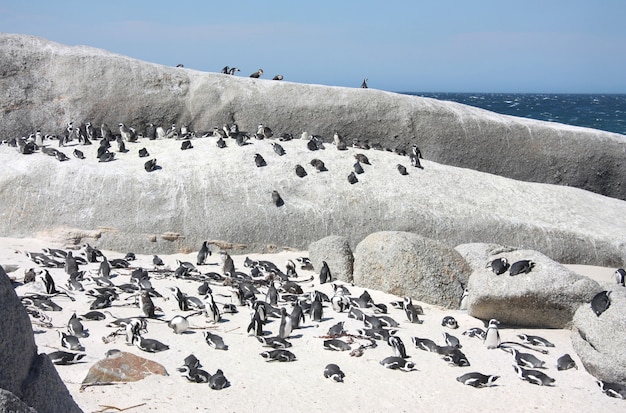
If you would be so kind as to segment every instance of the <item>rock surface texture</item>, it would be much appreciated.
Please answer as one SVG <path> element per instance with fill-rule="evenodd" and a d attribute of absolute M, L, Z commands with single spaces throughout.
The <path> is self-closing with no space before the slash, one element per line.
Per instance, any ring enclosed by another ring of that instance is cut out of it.
<path fill-rule="evenodd" d="M 258 122 L 271 127 L 277 132 L 300 133 L 303 129 L 331 140 L 335 131 L 342 133 L 350 143 L 355 138 L 391 148 L 402 147 L 408 150 L 412 143 L 417 143 L 426 158 L 441 163 L 469 168 L 521 180 L 573 186 L 626 200 L 626 161 L 623 156 L 626 145 L 626 136 L 600 131 L 501 115 L 464 105 L 370 89 L 333 87 L 225 75 L 157 65 L 83 46 L 69 47 L 32 36 L 1 34 L 0 39 L 0 86 L 4 92 L 3 109 L 0 113 L 0 136 L 28 134 L 38 128 L 52 134 L 69 121 L 116 124 L 120 122 L 142 129 L 150 122 L 167 126 L 173 122 L 201 131 L 236 121 L 243 130 L 256 130 Z"/>
<path fill-rule="evenodd" d="M 371 234 L 358 244 L 355 251 L 354 276 L 354 283 L 364 288 L 372 288 L 400 296 L 407 296 L 415 300 L 450 308 L 458 308 L 464 288 L 467 284 L 471 269 L 457 251 L 442 243 L 409 232 L 384 231 Z"/>
<path fill-rule="evenodd" d="M 575 328 L 572 334 L 572 343 L 586 370 L 600 380 L 619 383 L 626 386 L 626 349 L 624 345 L 624 339 L 626 335 L 626 289 L 622 287 L 602 285 L 604 290 L 610 291 L 611 303 L 608 309 L 598 316 L 592 311 L 590 304 L 581 305 L 574 315 L 573 323 Z"/>
<path fill-rule="evenodd" d="M 523 250 L 517 250 L 509 252 L 502 252 L 488 257 L 480 269 L 480 264 L 472 266 L 475 268 L 469 279 L 468 315 L 485 320 L 498 319 L 501 323 L 518 326 L 542 328 L 563 328 L 569 326 L 576 311 L 582 304 L 589 303 L 595 294 L 601 291 L 600 285 L 589 278 L 575 273 L 535 251 Z M 506 257 L 510 264 L 522 260 L 531 260 L 536 264 L 530 272 L 511 276 L 509 271 L 497 276 L 490 268 L 485 268 L 494 258 Z M 485 245 L 487 250 L 493 249 L 491 245 Z"/>
<path fill-rule="evenodd" d="M 339 236 L 329 236 L 310 244 L 308 248 L 309 258 L 315 270 L 319 272 L 323 261 L 326 261 L 331 271 L 333 281 L 338 280 L 346 282 L 353 282 L 353 271 L 354 259 L 348 238 Z"/>
<path fill-rule="evenodd" d="M 0 411 L 10 411 L 15 408 L 22 409 L 15 411 L 25 411 L 16 399 L 40 413 L 49 412 L 81 412 L 59 376 L 54 366 L 47 355 L 37 353 L 33 332 L 29 318 L 8 277 L 0 265 L 0 303 L 2 303 L 0 315 L 0 329 L 2 336 L 0 343 L 0 388 L 5 391 L 0 399 L 0 407 Z"/>

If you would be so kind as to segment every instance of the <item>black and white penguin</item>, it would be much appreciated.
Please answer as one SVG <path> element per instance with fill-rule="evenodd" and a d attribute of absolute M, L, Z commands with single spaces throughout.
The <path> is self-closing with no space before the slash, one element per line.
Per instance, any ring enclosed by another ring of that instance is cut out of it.
<path fill-rule="evenodd" d="M 292 325 L 292 329 L 299 329 L 300 327 L 300 322 L 304 323 L 305 321 L 305 317 L 303 309 L 301 305 L 297 302 L 293 303 L 293 308 L 291 313 L 289 316 L 291 320 Z"/>
<path fill-rule="evenodd" d="M 413 305 L 412 300 L 410 297 L 404 297 L 404 310 L 407 317 L 410 323 L 421 324 L 422 320 L 419 319 L 418 312 L 415 306 Z"/>
<path fill-rule="evenodd" d="M 477 372 L 471 372 L 458 377 L 455 379 L 459 382 L 476 388 L 493 386 L 495 381 L 501 376 L 491 375 L 487 375 Z"/>
<path fill-rule="evenodd" d="M 155 306 L 152 300 L 148 291 L 142 291 L 139 296 L 139 305 L 141 312 L 141 317 L 152 318 L 156 318 L 155 310 Z"/>
<path fill-rule="evenodd" d="M 301 178 L 303 178 L 308 175 L 307 174 L 307 173 L 303 166 L 299 164 L 297 164 L 295 168 L 296 175 Z"/>
<path fill-rule="evenodd" d="M 279 191 L 273 190 L 271 194 L 272 200 L 272 202 L 275 206 L 280 207 L 284 205 L 284 201 L 278 192 Z"/>
<path fill-rule="evenodd" d="M 197 255 L 197 265 L 203 265 L 206 263 L 206 259 L 210 256 L 212 255 L 208 245 L 208 241 L 203 241 L 202 245 Z"/>
<path fill-rule="evenodd" d="M 625 268 L 620 268 L 616 270 L 614 274 L 615 280 L 617 284 L 622 286 L 623 287 L 625 286 L 626 272 Z"/>
<path fill-rule="evenodd" d="M 78 159 L 85 159 L 85 156 L 83 152 L 78 149 L 74 149 L 73 152 L 73 156 L 77 158 Z"/>
<path fill-rule="evenodd" d="M 463 335 L 467 335 L 469 337 L 475 337 L 479 338 L 482 340 L 486 339 L 485 338 L 486 332 L 482 329 L 478 327 L 474 327 L 467 330 L 462 333 Z"/>
<path fill-rule="evenodd" d="M 52 362 L 56 365 L 68 365 L 73 364 L 78 362 L 85 357 L 86 353 L 77 353 L 58 350 L 60 351 L 55 351 L 47 354 Z"/>
<path fill-rule="evenodd" d="M 392 356 L 384 359 L 380 361 L 380 364 L 387 368 L 394 370 L 398 369 L 406 372 L 411 371 L 415 369 L 415 363 L 411 361 L 407 361 L 407 360 L 401 357 Z"/>
<path fill-rule="evenodd" d="M 271 142 L 274 152 L 280 156 L 282 156 L 286 153 L 283 147 L 279 144 L 275 142 Z"/>
<path fill-rule="evenodd" d="M 358 182 L 360 182 L 359 181 L 354 172 L 352 172 L 348 175 L 347 179 L 350 184 L 354 184 Z"/>
<path fill-rule="evenodd" d="M 311 159 L 310 164 L 319 172 L 324 172 L 328 171 L 328 170 L 325 165 L 324 162 L 319 159 L 316 158 L 312 160 Z"/>
<path fill-rule="evenodd" d="M 233 67 L 229 69 L 228 72 L 229 75 L 235 75 L 235 73 L 240 71 L 240 69 L 235 67 Z"/>
<path fill-rule="evenodd" d="M 323 374 L 325 378 L 328 378 L 336 382 L 342 382 L 345 377 L 345 375 L 338 365 L 332 363 L 325 366 Z"/>
<path fill-rule="evenodd" d="M 75 313 L 73 313 L 68 322 L 67 326 L 69 333 L 77 337 L 84 338 L 89 336 L 88 330 L 85 329 L 83 325 L 80 321 Z"/>
<path fill-rule="evenodd" d="M 466 356 L 463 352 L 456 348 L 451 348 L 447 347 L 439 347 L 438 353 L 445 355 L 441 358 L 452 366 L 464 367 L 471 366 Z"/>
<path fill-rule="evenodd" d="M 261 336 L 264 334 L 263 329 L 265 322 L 262 313 L 259 309 L 265 307 L 257 307 L 255 311 L 251 315 L 251 321 L 246 329 L 249 334 L 252 330 L 254 336 Z"/>
<path fill-rule="evenodd" d="M 205 340 L 209 346 L 214 348 L 218 350 L 228 350 L 228 345 L 225 344 L 223 338 L 220 336 L 209 331 L 204 331 L 203 334 Z"/>
<path fill-rule="evenodd" d="M 181 150 L 185 150 L 192 149 L 193 147 L 192 142 L 188 139 L 186 139 L 181 142 Z"/>
<path fill-rule="evenodd" d="M 508 270 L 510 266 L 507 259 L 503 257 L 499 258 L 497 258 L 492 261 L 489 265 L 494 273 L 497 275 L 501 275 L 502 274 Z"/>
<path fill-rule="evenodd" d="M 279 328 L 278 337 L 285 339 L 290 336 L 293 329 L 291 317 L 287 313 L 286 309 L 283 306 L 281 309 L 281 318 Z"/>
<path fill-rule="evenodd" d="M 267 164 L 262 155 L 261 155 L 257 153 L 257 154 L 254 155 L 254 160 L 257 167 L 262 167 L 267 166 Z"/>
<path fill-rule="evenodd" d="M 358 161 L 353 165 L 354 171 L 357 174 L 363 174 L 364 172 L 364 170 L 360 162 Z"/>
<path fill-rule="evenodd" d="M 404 176 L 404 175 L 408 175 L 408 172 L 405 166 L 401 164 L 397 164 L 396 167 L 400 174 Z"/>
<path fill-rule="evenodd" d="M 517 365 L 522 367 L 529 368 L 544 368 L 545 362 L 539 359 L 532 354 L 528 353 L 521 353 L 516 349 L 512 348 L 508 348 L 507 351 L 511 352 Z"/>
<path fill-rule="evenodd" d="M 211 377 L 209 373 L 197 367 L 193 367 L 186 364 L 177 368 L 177 371 L 181 373 L 181 376 L 185 378 L 189 381 L 193 383 L 208 383 Z"/>
<path fill-rule="evenodd" d="M 514 369 L 518 375 L 520 379 L 536 385 L 543 386 L 549 386 L 553 384 L 555 380 L 544 373 L 540 371 L 536 370 L 525 369 L 517 365 L 513 365 Z"/>
<path fill-rule="evenodd" d="M 175 334 L 182 334 L 188 330 L 189 328 L 189 322 L 187 318 L 188 317 L 186 317 L 179 315 L 175 315 L 172 319 L 168 321 L 168 327 L 172 328 L 172 329 Z"/>
<path fill-rule="evenodd" d="M 64 333 L 65 332 L 58 332 L 61 340 L 61 346 L 69 349 L 73 351 L 83 351 L 86 349 L 82 345 L 77 337 L 73 335 Z"/>
<path fill-rule="evenodd" d="M 520 274 L 528 274 L 534 268 L 535 264 L 532 260 L 521 260 L 513 263 L 509 268 L 509 275 L 514 276 Z"/>
<path fill-rule="evenodd" d="M 276 349 L 278 350 L 265 351 L 259 354 L 269 362 L 273 361 L 286 362 L 291 362 L 296 360 L 296 356 L 288 350 L 280 349 Z"/>
<path fill-rule="evenodd" d="M 332 281 L 332 275 L 329 267 L 326 261 L 322 261 L 322 266 L 320 270 L 319 278 L 320 284 L 324 284 Z"/>
<path fill-rule="evenodd" d="M 412 166 L 420 169 L 424 169 L 422 165 L 421 166 L 420 158 L 417 156 L 411 153 L 409 156 L 411 163 Z"/>
<path fill-rule="evenodd" d="M 149 155 L 149 153 L 147 149 L 145 148 L 140 148 L 138 152 L 139 157 L 148 157 Z"/>
<path fill-rule="evenodd" d="M 523 334 L 520 334 L 516 336 L 521 339 L 523 343 L 528 344 L 535 346 L 551 347 L 555 347 L 555 345 L 548 340 L 539 336 Z"/>
<path fill-rule="evenodd" d="M 105 319 L 106 315 L 99 311 L 90 311 L 86 313 L 79 315 L 80 320 L 81 319 L 93 321 L 100 321 Z"/>
<path fill-rule="evenodd" d="M 211 376 L 209 380 L 209 387 L 214 390 L 220 390 L 226 388 L 230 386 L 230 382 L 226 379 L 222 370 L 218 369 L 215 374 L 211 375 Z"/>
<path fill-rule="evenodd" d="M 591 302 L 591 307 L 593 311 L 598 317 L 609 308 L 611 303 L 609 295 L 610 295 L 610 291 L 601 291 L 600 293 L 596 294 L 593 298 Z"/>
<path fill-rule="evenodd" d="M 169 346 L 157 340 L 153 339 L 148 339 L 144 338 L 139 334 L 134 334 L 132 338 L 132 343 L 141 350 L 146 352 L 153 353 L 169 350 Z"/>
<path fill-rule="evenodd" d="M 324 340 L 323 343 L 323 348 L 328 350 L 337 351 L 349 351 L 351 350 L 351 346 L 343 340 L 335 338 L 336 339 L 332 339 Z"/>
<path fill-rule="evenodd" d="M 387 340 L 387 344 L 393 348 L 394 352 L 394 356 L 399 357 L 405 359 L 409 357 L 406 353 L 406 349 L 402 340 L 400 337 L 394 335 L 390 335 Z"/>
<path fill-rule="evenodd" d="M 601 391 L 605 394 L 610 397 L 621 399 L 623 400 L 626 399 L 626 386 L 619 383 L 613 383 L 600 380 L 596 380 L 597 383 Z"/>
<path fill-rule="evenodd" d="M 261 69 L 259 69 L 259 70 L 255 72 L 250 75 L 251 78 L 258 78 L 263 74 L 263 70 Z"/>
<path fill-rule="evenodd" d="M 443 333 L 443 334 L 446 345 L 455 348 L 462 348 L 462 346 L 458 338 L 446 332 Z"/>
<path fill-rule="evenodd" d="M 442 320 L 441 325 L 452 329 L 457 329 L 458 327 L 458 323 L 454 317 L 450 316 L 444 316 Z"/>
<path fill-rule="evenodd" d="M 274 80 L 283 80 L 284 76 L 283 78 L 283 75 L 279 74 L 277 75 L 276 75 L 271 79 Z"/>
<path fill-rule="evenodd" d="M 312 300 L 310 311 L 309 309 L 311 321 L 320 322 L 322 321 L 323 317 L 323 306 L 321 300 L 316 295 L 316 299 Z"/>
<path fill-rule="evenodd" d="M 154 159 L 148 160 L 148 161 L 144 163 L 144 168 L 146 172 L 152 172 L 158 169 L 157 162 L 156 158 Z"/>
<path fill-rule="evenodd" d="M 491 319 L 488 326 L 487 330 L 485 334 L 484 343 L 487 349 L 493 349 L 498 348 L 501 342 L 500 335 L 499 336 L 498 326 L 499 322 L 495 319 Z"/>
<path fill-rule="evenodd" d="M 327 335 L 333 337 L 337 337 L 342 335 L 345 334 L 344 325 L 345 321 L 340 321 L 335 324 L 329 328 Z"/>
<path fill-rule="evenodd" d="M 578 368 L 575 361 L 573 360 L 569 354 L 564 354 L 564 355 L 558 358 L 556 363 L 558 371 L 567 370 L 573 368 L 578 369 Z"/>
<path fill-rule="evenodd" d="M 361 85 L 361 88 L 368 88 L 368 84 L 367 83 L 368 79 L 366 78 L 365 77 Z"/>
<path fill-rule="evenodd" d="M 283 338 L 276 336 L 270 337 L 260 336 L 256 336 L 257 340 L 262 343 L 264 347 L 271 347 L 277 349 L 283 349 L 292 347 L 292 343 Z"/>

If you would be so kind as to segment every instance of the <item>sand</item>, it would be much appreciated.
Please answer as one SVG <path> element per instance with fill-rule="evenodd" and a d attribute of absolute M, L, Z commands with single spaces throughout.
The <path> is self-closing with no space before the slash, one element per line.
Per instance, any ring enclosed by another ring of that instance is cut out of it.
<path fill-rule="evenodd" d="M 255 410 L 318 412 L 376 412 L 391 409 L 395 412 L 502 411 L 517 412 L 540 411 L 624 411 L 624 401 L 612 399 L 601 393 L 593 377 L 587 373 L 573 350 L 568 330 L 509 328 L 499 330 L 503 341 L 518 341 L 516 334 L 524 333 L 542 336 L 556 345 L 546 356 L 526 349 L 547 363 L 544 372 L 556 380 L 554 386 L 542 387 L 521 381 L 514 372 L 512 355 L 504 351 L 486 349 L 481 340 L 461 334 L 471 327 L 484 327 L 483 322 L 460 310 L 448 310 L 417 301 L 424 309 L 423 324 L 409 324 L 403 311 L 392 308 L 389 303 L 401 298 L 378 291 L 368 290 L 375 302 L 387 304 L 390 316 L 400 323 L 397 334 L 402 340 L 417 369 L 409 372 L 387 369 L 378 362 L 394 353 L 385 341 L 377 341 L 378 347 L 367 349 L 361 357 L 351 357 L 349 353 L 324 350 L 322 342 L 330 327 L 339 321 L 345 321 L 345 329 L 355 336 L 364 323 L 347 317 L 347 313 L 337 313 L 326 303 L 323 322 L 312 322 L 308 316 L 300 329 L 294 331 L 291 340 L 297 360 L 289 363 L 267 362 L 259 354 L 267 349 L 256 338 L 245 332 L 251 317 L 247 307 L 239 307 L 237 314 L 224 314 L 221 323 L 211 324 L 201 315 L 189 318 L 194 329 L 178 336 L 162 321 L 150 320 L 145 337 L 157 339 L 170 346 L 169 350 L 158 353 L 147 353 L 126 344 L 123 335 L 108 344 L 102 340 L 115 330 L 105 325 L 112 320 L 82 322 L 91 334 L 81 340 L 87 355 L 80 363 L 56 368 L 78 405 L 86 412 L 125 410 L 131 412 L 248 412 Z M 137 382 L 81 388 L 81 384 L 91 366 L 113 348 L 133 353 L 162 364 L 170 376 L 153 376 Z M 85 314 L 92 299 L 83 293 L 73 293 L 76 301 L 61 297 L 53 299 L 64 309 L 59 312 L 47 312 L 54 327 L 49 329 L 34 325 L 35 337 L 40 352 L 63 351 L 57 331 L 65 331 L 67 322 L 73 312 Z M 24 251 L 39 251 L 45 247 L 59 247 L 43 240 L 0 238 L 0 263 L 13 271 L 9 275 L 21 281 L 25 269 L 37 266 L 24 255 Z M 430 338 L 442 346 L 444 331 L 459 337 L 471 366 L 451 367 L 439 355 L 419 350 L 412 345 L 411 337 Z M 185 357 L 193 353 L 210 374 L 221 368 L 232 386 L 219 391 L 210 389 L 207 384 L 190 383 L 176 371 Z M 155 276 L 152 283 L 165 297 L 153 299 L 166 321 L 181 312 L 167 287 L 176 285 L 185 293 L 198 297 L 198 282 Z M 456 377 L 472 371 L 501 376 L 491 388 L 474 388 L 457 382 Z M 319 290 L 332 297 L 332 284 L 319 285 L 316 272 L 299 270 L 297 280 L 315 279 L 301 283 L 305 291 Z M 286 260 L 308 255 L 306 251 L 284 251 L 279 253 L 262 255 L 248 254 L 249 258 L 273 261 L 283 270 Z M 140 311 L 122 296 L 107 310 L 117 317 L 137 316 Z M 201 334 L 205 328 L 222 336 L 230 349 L 222 351 L 209 347 Z M 613 269 L 570 266 L 584 275 L 592 274 L 597 280 L 610 282 Z M 337 383 L 323 377 L 323 369 L 329 363 L 338 364 L 346 375 L 343 383 Z M 556 359 L 567 352 L 578 363 L 578 369 L 556 371 Z M 195 263 L 196 253 L 162 256 L 166 266 L 175 269 L 177 259 Z M 230 303 L 229 288 L 215 283 L 212 287 L 217 303 Z M 220 270 L 219 254 L 213 254 L 200 269 L 204 273 Z M 132 265 L 152 269 L 152 256 L 139 255 Z M 68 278 L 62 269 L 51 269 L 51 273 L 58 286 L 63 286 Z M 130 270 L 115 270 L 114 284 L 128 283 Z M 441 325 L 443 316 L 454 316 L 460 328 L 452 330 Z M 274 318 L 263 329 L 271 335 L 277 335 L 280 320 Z M 243 265 L 245 256 L 232 255 L 238 271 L 248 271 Z M 23 295 L 34 290 L 35 284 L 16 287 L 17 295 Z M 108 258 L 123 258 L 126 252 L 103 251 Z M 353 296 L 359 296 L 364 290 L 356 286 L 348 286 Z M 99 264 L 80 267 L 93 273 Z M 92 283 L 84 282 L 86 288 L 94 287 Z"/>

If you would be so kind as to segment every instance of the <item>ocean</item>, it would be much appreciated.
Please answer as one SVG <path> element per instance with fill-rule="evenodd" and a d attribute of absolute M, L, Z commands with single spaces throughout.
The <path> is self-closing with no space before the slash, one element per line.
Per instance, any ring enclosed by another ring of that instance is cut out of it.
<path fill-rule="evenodd" d="M 456 102 L 484 109 L 503 114 L 597 129 L 626 135 L 626 94 L 521 94 L 499 93 L 445 93 L 423 92 L 399 92 L 403 94 L 426 97 Z"/>

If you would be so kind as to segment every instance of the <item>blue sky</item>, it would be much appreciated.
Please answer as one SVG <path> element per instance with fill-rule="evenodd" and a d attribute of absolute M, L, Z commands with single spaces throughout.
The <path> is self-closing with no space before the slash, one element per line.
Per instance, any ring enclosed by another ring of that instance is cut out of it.
<path fill-rule="evenodd" d="M 197 70 L 216 72 L 226 65 L 240 68 L 239 76 L 247 76 L 260 68 L 264 69 L 264 79 L 281 73 L 286 81 L 356 87 L 367 77 L 370 87 L 389 91 L 442 92 L 626 93 L 626 1 L 622 0 L 508 0 L 472 0 L 302 1 L 193 1 L 183 0 L 117 1 L 58 0 L 50 1 L 0 1 L 0 28 L 2 32 L 36 35 L 68 45 L 87 45 L 151 62 L 174 66 L 179 63 Z"/>

